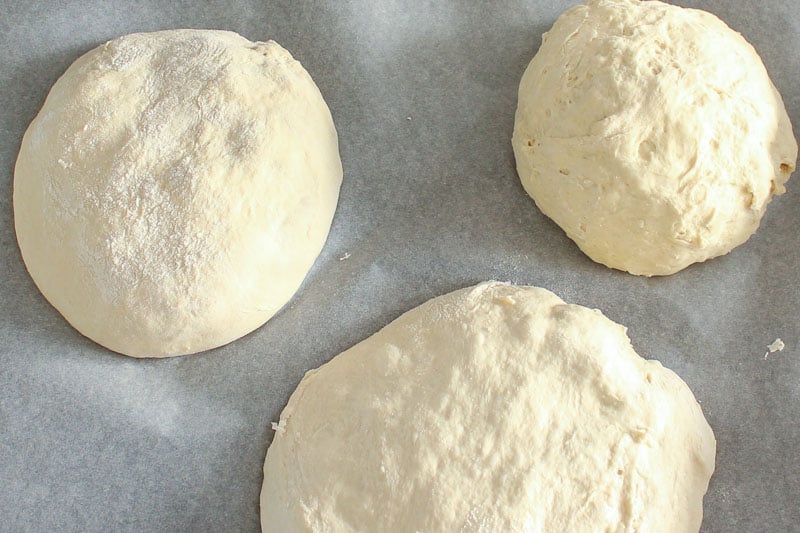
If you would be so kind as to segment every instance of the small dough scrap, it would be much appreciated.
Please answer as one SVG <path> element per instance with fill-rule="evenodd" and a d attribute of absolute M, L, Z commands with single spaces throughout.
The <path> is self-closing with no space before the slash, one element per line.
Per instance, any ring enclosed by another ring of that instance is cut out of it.
<path fill-rule="evenodd" d="M 543 43 L 522 77 L 512 143 L 522 184 L 544 214 L 553 219 L 590 258 L 610 267 L 646 276 L 672 274 L 696 262 L 723 255 L 747 240 L 756 230 L 772 196 L 785 192 L 784 185 L 796 166 L 797 146 L 784 105 L 755 49 L 713 14 L 654 1 L 624 0 L 592 0 L 564 12 L 543 38 Z"/>
<path fill-rule="evenodd" d="M 310 76 L 277 42 L 252 42 L 232 32 L 205 30 L 174 30 L 123 36 L 94 49 L 79 58 L 54 85 L 44 105 L 24 136 L 15 170 L 14 203 L 16 233 L 26 267 L 44 296 L 78 331 L 111 350 L 135 357 L 158 357 L 190 354 L 223 345 L 261 326 L 293 296 L 325 243 L 337 202 L 342 175 L 337 136 L 328 107 Z"/>
<path fill-rule="evenodd" d="M 286 406 L 266 457 L 261 502 L 261 521 L 263 532 L 430 531 L 494 532 L 543 531 L 681 532 L 698 531 L 702 518 L 702 501 L 715 465 L 715 438 L 689 388 L 675 373 L 634 353 L 624 328 L 595 310 L 567 304 L 546 289 L 488 282 L 428 301 L 304 377 Z"/>

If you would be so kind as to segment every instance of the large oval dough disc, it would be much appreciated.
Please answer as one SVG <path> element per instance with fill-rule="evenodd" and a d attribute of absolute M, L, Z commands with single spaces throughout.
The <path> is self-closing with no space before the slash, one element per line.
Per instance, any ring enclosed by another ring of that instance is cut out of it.
<path fill-rule="evenodd" d="M 401 316 L 387 327 L 305 376 L 282 413 L 265 462 L 261 506 L 262 530 L 286 533 L 313 531 L 412 531 L 675 532 L 698 531 L 702 516 L 702 499 L 714 468 L 715 438 L 690 390 L 676 374 L 635 354 L 623 328 L 595 310 L 567 304 L 546 289 L 487 283 L 436 298 Z"/>

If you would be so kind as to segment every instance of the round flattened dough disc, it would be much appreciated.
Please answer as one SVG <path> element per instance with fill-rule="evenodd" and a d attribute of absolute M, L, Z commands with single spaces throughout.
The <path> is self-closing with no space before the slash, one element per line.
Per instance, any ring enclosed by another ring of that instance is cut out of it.
<path fill-rule="evenodd" d="M 547 290 L 490 282 L 436 298 L 401 316 L 385 328 L 304 377 L 282 413 L 266 457 L 261 502 L 262 529 L 269 532 L 344 531 L 698 531 L 702 517 L 702 499 L 714 468 L 715 438 L 687 384 L 658 362 L 645 360 L 634 352 L 624 329 L 595 310 L 567 304 Z"/>
<path fill-rule="evenodd" d="M 564 12 L 543 39 L 542 45 L 522 76 L 512 142 L 521 181 L 542 212 L 555 221 L 590 258 L 605 265 L 639 275 L 664 275 L 674 273 L 693 263 L 722 255 L 746 241 L 756 230 L 772 195 L 784 193 L 784 185 L 796 165 L 797 147 L 784 105 L 755 49 L 713 14 L 652 1 L 626 0 L 592 0 Z"/>
<path fill-rule="evenodd" d="M 80 333 L 115 351 L 140 358 L 182 355 L 217 347 L 248 333 L 272 317 L 294 294 L 323 246 L 335 211 L 342 174 L 336 132 L 327 106 L 310 76 L 290 54 L 274 42 L 251 42 L 232 32 L 201 30 L 176 30 L 123 36 L 94 49 L 77 60 L 53 86 L 42 109 L 25 134 L 15 170 L 14 199 L 16 233 L 25 264 L 42 293 Z"/>

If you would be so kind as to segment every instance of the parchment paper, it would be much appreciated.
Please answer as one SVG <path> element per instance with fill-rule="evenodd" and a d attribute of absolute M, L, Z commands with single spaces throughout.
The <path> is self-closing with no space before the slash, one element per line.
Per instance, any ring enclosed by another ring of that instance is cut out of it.
<path fill-rule="evenodd" d="M 0 1 L 0 531 L 258 531 L 258 502 L 265 451 L 273 435 L 269 428 L 303 374 L 374 332 L 405 311 L 434 296 L 490 278 L 547 287 L 568 301 L 594 307 L 626 326 L 640 355 L 658 359 L 682 376 L 699 399 L 718 440 L 717 469 L 705 500 L 704 532 L 800 531 L 800 367 L 799 176 L 789 181 L 789 193 L 773 201 L 758 233 L 733 253 L 666 278 L 647 279 L 616 272 L 591 262 L 526 196 L 515 173 L 510 142 L 519 78 L 558 14 L 575 1 L 546 0 L 482 2 L 456 1 L 189 2 L 164 0 L 28 2 Z M 328 243 L 300 291 L 280 314 L 246 338 L 204 354 L 165 360 L 134 360 L 111 353 L 78 334 L 39 294 L 25 270 L 15 241 L 11 200 L 13 167 L 22 136 L 57 77 L 82 53 L 123 33 L 185 27 L 222 28 L 236 31 L 253 40 L 275 39 L 289 49 L 311 73 L 329 104 L 338 129 L 346 177 Z M 759 50 L 796 126 L 800 126 L 800 4 L 791 0 L 679 2 L 711 10 L 744 35 Z M 780 337 L 787 347 L 765 358 L 768 344 Z"/>

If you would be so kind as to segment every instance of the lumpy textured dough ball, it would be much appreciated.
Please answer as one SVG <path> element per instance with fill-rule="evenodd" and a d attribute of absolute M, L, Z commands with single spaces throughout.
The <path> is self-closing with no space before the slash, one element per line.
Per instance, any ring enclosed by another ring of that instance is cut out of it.
<path fill-rule="evenodd" d="M 355 531 L 570 532 L 622 531 L 675 532 L 698 531 L 702 518 L 702 500 L 714 468 L 715 438 L 688 386 L 676 375 L 657 362 L 643 359 L 633 351 L 625 329 L 595 310 L 567 304 L 548 290 L 489 282 L 438 297 L 401 316 L 385 328 L 304 377 L 282 413 L 266 457 L 261 502 L 262 529 L 267 532 Z"/>
<path fill-rule="evenodd" d="M 667 275 L 693 264 L 727 253 L 754 234 L 772 196 L 784 192 L 784 185 L 796 164 L 797 146 L 784 105 L 755 49 L 713 14 L 652 1 L 624 0 L 593 0 L 564 12 L 544 38 L 540 49 L 527 68 L 521 81 L 513 140 L 518 172 L 524 187 L 544 214 L 553 219 L 590 258 L 611 267 L 642 275 Z"/>
<path fill-rule="evenodd" d="M 16 167 L 13 197 L 17 237 L 27 269 L 45 297 L 84 335 L 117 352 L 142 358 L 181 355 L 221 346 L 257 328 L 275 314 L 294 294 L 323 246 L 335 210 L 342 174 L 336 132 L 327 106 L 310 76 L 290 54 L 275 42 L 251 42 L 234 33 L 204 30 L 176 30 L 128 35 L 111 41 L 80 57 L 54 85 L 44 105 L 24 136 Z"/>

